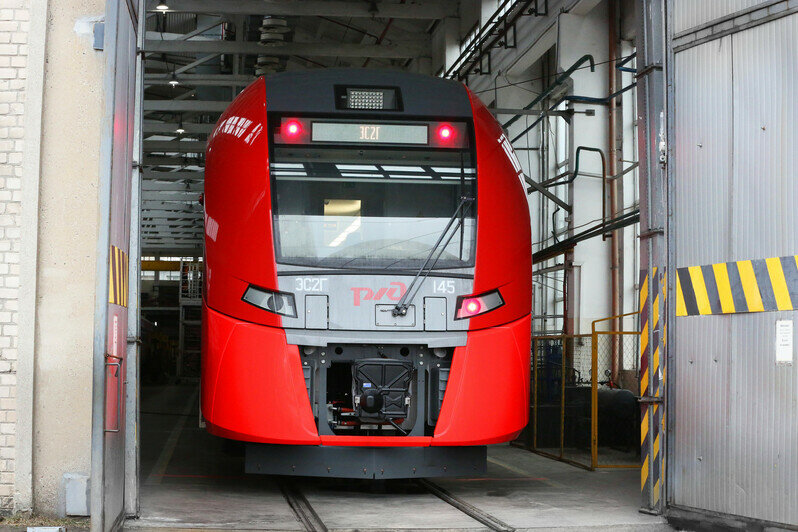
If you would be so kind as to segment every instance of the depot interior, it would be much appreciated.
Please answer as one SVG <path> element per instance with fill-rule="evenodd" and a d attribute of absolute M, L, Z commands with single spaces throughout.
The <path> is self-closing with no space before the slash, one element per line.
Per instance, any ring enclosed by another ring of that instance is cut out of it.
<path fill-rule="evenodd" d="M 467 484 L 500 493 L 516 514 L 543 516 L 540 503 L 579 524 L 665 526 L 663 518 L 638 512 L 639 507 L 661 513 L 659 479 L 641 489 L 641 468 L 654 467 L 641 453 L 641 380 L 641 287 L 641 248 L 649 242 L 640 227 L 640 148 L 653 143 L 639 130 L 641 62 L 638 47 L 642 8 L 631 0 L 467 0 L 440 2 L 364 2 L 350 10 L 339 3 L 292 1 L 291 13 L 273 7 L 274 2 L 201 2 L 168 0 L 147 2 L 144 65 L 142 164 L 139 219 L 141 262 L 138 311 L 140 318 L 140 406 L 139 523 L 152 524 L 166 515 L 182 515 L 177 524 L 226 527 L 260 518 L 268 489 L 243 475 L 241 447 L 203 433 L 197 405 L 200 351 L 203 218 L 201 201 L 205 144 L 224 108 L 257 76 L 276 72 L 341 67 L 396 69 L 459 80 L 480 97 L 504 127 L 527 180 L 533 244 L 533 366 L 529 425 L 515 442 L 490 451 L 489 480 Z M 320 497 L 341 487 L 305 484 Z M 201 503 L 215 512 L 200 511 L 195 500 L 201 491 Z"/>

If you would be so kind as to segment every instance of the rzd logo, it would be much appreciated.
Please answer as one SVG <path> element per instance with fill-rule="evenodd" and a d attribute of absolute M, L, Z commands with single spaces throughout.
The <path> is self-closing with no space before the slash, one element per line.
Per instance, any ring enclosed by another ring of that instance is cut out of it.
<path fill-rule="evenodd" d="M 366 287 L 352 287 L 354 302 L 354 306 L 360 306 L 362 301 L 370 301 L 368 300 L 380 301 L 385 295 L 390 300 L 395 301 L 399 301 L 406 291 L 406 285 L 401 282 L 391 282 L 389 287 L 380 287 L 376 293 L 371 289 Z"/>

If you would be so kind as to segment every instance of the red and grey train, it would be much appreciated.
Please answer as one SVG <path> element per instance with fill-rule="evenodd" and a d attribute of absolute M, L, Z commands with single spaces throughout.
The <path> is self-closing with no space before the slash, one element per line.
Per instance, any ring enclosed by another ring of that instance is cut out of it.
<path fill-rule="evenodd" d="M 208 142 L 205 176 L 205 278 L 203 311 L 202 410 L 209 433 L 247 442 L 246 471 L 274 474 L 372 478 L 396 478 L 469 474 L 485 470 L 486 445 L 512 440 L 528 422 L 531 286 L 530 218 L 520 165 L 498 123 L 478 98 L 461 83 L 422 75 L 378 70 L 334 69 L 281 73 L 258 79 L 239 95 L 219 120 Z"/>

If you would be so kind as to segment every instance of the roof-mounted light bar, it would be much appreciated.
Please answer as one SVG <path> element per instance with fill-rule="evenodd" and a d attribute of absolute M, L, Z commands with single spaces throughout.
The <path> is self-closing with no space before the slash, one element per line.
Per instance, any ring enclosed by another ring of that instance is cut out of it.
<path fill-rule="evenodd" d="M 336 100 L 336 108 L 344 110 L 363 110 L 396 111 L 401 110 L 401 99 L 398 88 L 388 87 L 355 87 L 335 86 Z"/>

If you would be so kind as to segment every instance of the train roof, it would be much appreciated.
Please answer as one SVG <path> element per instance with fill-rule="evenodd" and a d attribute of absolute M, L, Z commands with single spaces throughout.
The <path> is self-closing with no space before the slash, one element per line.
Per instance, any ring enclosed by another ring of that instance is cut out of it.
<path fill-rule="evenodd" d="M 397 88 L 402 102 L 401 110 L 395 111 L 398 115 L 467 118 L 472 117 L 472 109 L 467 90 L 463 84 L 455 81 L 426 75 L 390 70 L 352 68 L 348 69 L 325 69 L 283 72 L 265 76 L 267 108 L 270 112 L 336 113 L 373 114 L 373 110 L 340 109 L 336 105 L 336 87 L 369 88 Z"/>

